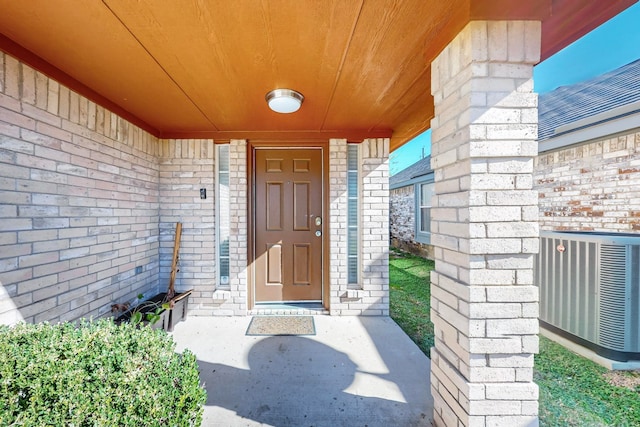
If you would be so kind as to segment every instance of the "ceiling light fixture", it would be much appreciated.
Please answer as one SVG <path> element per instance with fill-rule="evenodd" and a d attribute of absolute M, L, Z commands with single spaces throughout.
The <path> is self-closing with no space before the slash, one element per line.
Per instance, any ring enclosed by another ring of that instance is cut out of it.
<path fill-rule="evenodd" d="M 276 89 L 267 93 L 265 97 L 270 109 L 278 113 L 283 113 L 283 114 L 296 112 L 300 107 L 305 97 L 300 93 L 294 90 L 288 89 Z"/>

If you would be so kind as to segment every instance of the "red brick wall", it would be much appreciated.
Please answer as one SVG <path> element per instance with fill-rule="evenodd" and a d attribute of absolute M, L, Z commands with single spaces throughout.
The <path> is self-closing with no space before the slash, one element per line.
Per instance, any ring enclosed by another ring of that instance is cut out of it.
<path fill-rule="evenodd" d="M 640 130 L 636 129 L 626 134 L 546 153 L 541 153 L 537 158 L 534 178 L 535 186 L 539 193 L 540 219 L 541 230 L 560 230 L 626 232 L 640 232 Z"/>

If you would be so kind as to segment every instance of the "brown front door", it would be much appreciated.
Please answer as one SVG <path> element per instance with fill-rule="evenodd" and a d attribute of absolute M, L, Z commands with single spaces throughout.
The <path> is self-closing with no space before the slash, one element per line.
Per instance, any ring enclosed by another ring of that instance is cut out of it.
<path fill-rule="evenodd" d="M 323 178 L 322 149 L 259 149 L 255 149 L 255 206 L 255 257 L 255 302 L 305 301 L 322 301 L 322 266 L 323 238 L 322 234 L 323 190 Z"/>

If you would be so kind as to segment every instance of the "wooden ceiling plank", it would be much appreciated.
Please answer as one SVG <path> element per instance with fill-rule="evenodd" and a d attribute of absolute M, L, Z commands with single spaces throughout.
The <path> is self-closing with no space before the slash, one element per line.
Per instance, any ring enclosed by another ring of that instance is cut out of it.
<path fill-rule="evenodd" d="M 214 123 L 217 129 L 224 128 L 224 124 L 229 120 L 227 109 L 215 101 L 215 92 L 209 92 L 209 88 L 220 86 L 231 80 L 235 72 L 223 49 L 223 40 L 215 27 L 219 18 L 211 15 L 205 4 L 201 6 L 193 2 L 166 2 L 161 5 L 156 2 L 143 1 L 134 3 L 129 1 L 107 0 L 110 7 L 127 28 L 134 32 L 140 42 L 158 62 L 162 63 L 165 71 L 182 89 L 197 106 L 199 110 L 204 111 L 209 121 Z"/>
<path fill-rule="evenodd" d="M 387 104 L 387 108 L 379 122 L 375 124 L 372 128 L 385 127 L 389 127 L 394 123 L 401 121 L 407 110 L 412 110 L 416 105 L 420 105 L 424 103 L 433 103 L 433 98 L 431 94 L 431 68 L 429 65 L 420 73 L 396 103 L 392 105 Z M 425 117 L 424 121 L 428 123 L 432 117 Z"/>
<path fill-rule="evenodd" d="M 129 33 L 134 40 L 140 45 L 152 60 L 156 63 L 158 67 L 176 86 L 201 114 L 209 120 L 209 122 L 214 129 L 214 130 L 218 130 L 215 124 L 209 116 L 198 105 L 189 95 L 180 84 L 172 76 L 165 68 L 164 66 L 145 45 L 138 37 L 127 25 L 122 19 L 111 7 L 108 0 L 102 0 L 103 3 L 113 15 Z M 155 33 L 161 33 L 160 28 L 156 28 L 157 32 Z"/>
<path fill-rule="evenodd" d="M 209 125 L 203 116 L 185 100 L 182 94 L 123 28 L 101 2 L 85 2 L 81 8 L 74 0 L 60 0 L 53 2 L 46 0 L 34 0 L 27 2 L 10 2 L 3 5 L 3 12 L 0 16 L 0 27 L 6 36 L 21 46 L 39 56 L 46 62 L 65 73 L 155 128 L 162 130 L 164 126 L 194 128 Z"/>
<path fill-rule="evenodd" d="M 393 9 L 387 5 L 387 14 L 380 16 L 380 3 L 367 3 L 350 53 L 352 57 L 345 72 L 332 108 L 332 115 L 328 117 L 327 126 L 343 127 L 348 125 L 350 120 L 354 121 L 353 125 L 361 127 L 368 121 L 369 126 L 376 126 L 380 123 L 388 122 L 388 113 L 399 102 L 414 102 L 421 95 L 409 92 L 428 66 L 424 58 L 425 41 L 429 36 L 432 28 L 438 25 L 434 17 L 441 16 L 442 10 L 451 7 L 449 2 L 425 1 L 417 3 L 396 2 Z M 360 117 L 355 117 L 346 111 L 347 105 L 352 109 L 355 104 Z M 430 82 L 424 81 L 422 91 L 429 91 Z"/>
<path fill-rule="evenodd" d="M 552 9 L 552 0 L 530 0 L 524 1 L 502 0 L 470 0 L 470 20 L 537 20 L 541 21 L 549 17 Z"/>
<path fill-rule="evenodd" d="M 358 12 L 352 24 L 349 34 L 348 41 L 345 45 L 341 57 L 340 62 L 333 79 L 333 86 L 331 90 L 330 95 L 327 101 L 325 110 L 321 126 L 321 130 L 325 128 L 327 119 L 336 93 L 337 88 L 341 78 L 345 62 L 348 55 L 355 32 L 362 12 L 362 8 L 364 4 L 364 0 L 361 0 L 358 8 Z"/>

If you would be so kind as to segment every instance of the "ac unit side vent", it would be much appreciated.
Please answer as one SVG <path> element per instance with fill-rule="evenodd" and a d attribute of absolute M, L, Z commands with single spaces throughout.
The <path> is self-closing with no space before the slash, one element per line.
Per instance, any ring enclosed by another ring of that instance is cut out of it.
<path fill-rule="evenodd" d="M 628 286 L 627 295 L 628 313 L 626 321 L 629 328 L 627 337 L 628 337 L 627 347 L 633 349 L 640 349 L 640 247 L 636 245 L 632 245 L 628 254 L 628 268 L 630 272 L 630 282 Z"/>
<path fill-rule="evenodd" d="M 600 248 L 600 316 L 599 339 L 601 345 L 610 348 L 624 348 L 625 340 L 625 326 L 626 312 L 625 308 L 626 292 L 625 288 L 626 282 L 626 247 L 619 245 L 608 245 L 602 244 Z"/>

